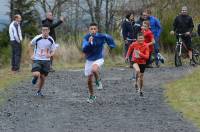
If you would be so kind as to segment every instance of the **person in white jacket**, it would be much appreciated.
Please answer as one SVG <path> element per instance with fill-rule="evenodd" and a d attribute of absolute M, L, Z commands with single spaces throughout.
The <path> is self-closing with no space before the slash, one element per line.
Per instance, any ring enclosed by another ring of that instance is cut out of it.
<path fill-rule="evenodd" d="M 22 19 L 20 15 L 18 14 L 14 16 L 14 19 L 11 23 L 9 27 L 9 33 L 11 45 L 12 52 L 11 65 L 11 69 L 14 73 L 19 72 L 20 68 L 21 54 L 22 50 L 22 46 L 21 44 L 22 40 L 22 36 L 20 23 Z"/>

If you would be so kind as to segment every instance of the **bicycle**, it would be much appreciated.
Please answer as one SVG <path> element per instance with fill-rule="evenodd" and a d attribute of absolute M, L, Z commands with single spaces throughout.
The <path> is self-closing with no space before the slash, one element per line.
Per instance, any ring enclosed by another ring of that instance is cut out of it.
<path fill-rule="evenodd" d="M 177 40 L 175 50 L 175 65 L 176 67 L 181 66 L 182 66 L 182 62 L 181 58 L 183 55 L 183 53 L 186 53 L 188 52 L 188 49 L 184 43 L 181 37 L 184 35 L 185 35 L 187 34 L 182 34 L 178 33 L 176 34 L 177 36 Z M 192 59 L 194 62 L 194 63 L 199 65 L 200 63 L 200 54 L 198 49 L 194 48 L 192 48 Z M 185 57 L 189 56 L 186 54 Z"/>

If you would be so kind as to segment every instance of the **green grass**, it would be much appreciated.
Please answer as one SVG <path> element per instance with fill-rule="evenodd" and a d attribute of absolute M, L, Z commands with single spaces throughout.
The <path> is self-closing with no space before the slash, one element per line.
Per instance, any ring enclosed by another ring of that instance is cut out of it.
<path fill-rule="evenodd" d="M 166 89 L 166 93 L 165 94 L 169 103 L 174 109 L 183 113 L 184 117 L 191 120 L 192 121 L 200 128 L 200 69 L 199 67 L 189 75 L 181 79 L 165 85 Z"/>

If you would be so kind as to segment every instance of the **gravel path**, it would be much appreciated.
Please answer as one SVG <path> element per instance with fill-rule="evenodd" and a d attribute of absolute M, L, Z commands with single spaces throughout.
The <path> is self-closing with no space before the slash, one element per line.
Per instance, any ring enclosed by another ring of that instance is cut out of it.
<path fill-rule="evenodd" d="M 7 93 L 9 97 L 7 101 L 0 109 L 0 132 L 198 132 L 197 128 L 190 122 L 184 119 L 180 113 L 176 112 L 171 108 L 168 105 L 165 101 L 164 90 L 161 85 L 170 81 L 178 78 L 192 70 L 191 67 L 186 66 L 179 68 L 160 68 L 148 69 L 145 74 L 144 97 L 139 97 L 132 85 L 132 81 L 129 79 L 133 70 L 124 68 L 104 69 L 102 76 L 104 89 L 99 91 L 95 88 L 95 93 L 97 97 L 96 103 L 88 104 L 86 101 L 88 94 L 86 87 L 86 79 L 83 75 L 83 71 L 79 70 L 75 70 L 61 71 L 50 74 L 46 83 L 44 91 L 45 97 L 43 98 L 34 96 L 36 89 L 31 85 L 29 80 L 21 82 L 18 86 L 9 89 Z"/>

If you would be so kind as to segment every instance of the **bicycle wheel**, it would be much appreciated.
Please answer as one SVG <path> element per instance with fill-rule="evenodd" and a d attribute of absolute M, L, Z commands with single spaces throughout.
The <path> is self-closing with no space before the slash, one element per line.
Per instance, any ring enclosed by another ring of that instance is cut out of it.
<path fill-rule="evenodd" d="M 175 49 L 175 65 L 176 67 L 181 66 L 182 66 L 181 55 L 179 55 L 180 50 L 180 46 L 177 46 Z"/>
<path fill-rule="evenodd" d="M 192 57 L 193 61 L 197 64 L 200 65 L 200 54 L 198 50 L 194 48 L 193 50 L 192 48 Z"/>

